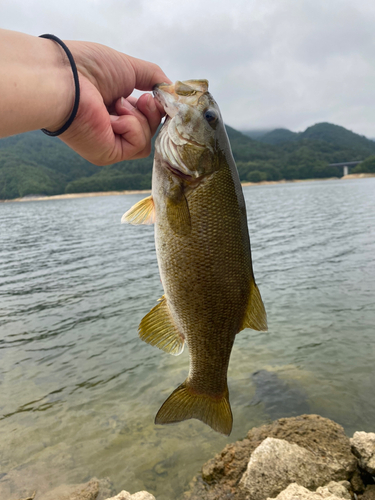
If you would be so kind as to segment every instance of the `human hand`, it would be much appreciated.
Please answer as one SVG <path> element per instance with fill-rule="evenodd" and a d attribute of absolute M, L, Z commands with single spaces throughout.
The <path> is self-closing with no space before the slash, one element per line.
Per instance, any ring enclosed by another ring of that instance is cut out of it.
<path fill-rule="evenodd" d="M 155 64 L 131 57 L 105 46 L 87 42 L 71 41 L 65 42 L 71 51 L 78 69 L 81 96 L 77 114 L 71 126 L 60 137 L 66 144 L 86 159 L 97 165 L 105 165 L 127 160 L 149 156 L 151 149 L 151 139 L 161 121 L 164 112 L 159 103 L 149 94 L 144 94 L 138 99 L 130 96 L 134 89 L 151 90 L 156 83 L 170 82 L 162 70 Z M 64 123 L 63 121 L 56 129 Z"/>

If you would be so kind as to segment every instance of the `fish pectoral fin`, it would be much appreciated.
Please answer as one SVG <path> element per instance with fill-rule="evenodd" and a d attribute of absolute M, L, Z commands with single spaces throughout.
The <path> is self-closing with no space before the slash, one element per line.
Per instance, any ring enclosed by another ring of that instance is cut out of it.
<path fill-rule="evenodd" d="M 241 325 L 241 330 L 248 328 L 259 331 L 267 331 L 268 328 L 267 323 L 267 317 L 264 305 L 258 288 L 253 278 L 252 280 L 251 285 L 250 295 L 248 304 L 242 326 Z"/>
<path fill-rule="evenodd" d="M 175 199 L 167 198 L 166 204 L 167 214 L 167 219 L 170 226 L 175 233 L 181 236 L 185 236 L 191 233 L 191 218 L 187 200 L 183 193 L 177 202 Z"/>
<path fill-rule="evenodd" d="M 138 202 L 133 206 L 122 216 L 121 223 L 129 223 L 134 225 L 143 224 L 152 225 L 155 221 L 155 209 L 154 202 L 152 196 L 150 196 Z"/>
<path fill-rule="evenodd" d="M 182 353 L 184 348 L 184 337 L 177 329 L 171 316 L 166 299 L 162 296 L 159 303 L 142 319 L 138 329 L 139 335 L 142 340 L 165 351 L 173 355 L 178 355 Z"/>
<path fill-rule="evenodd" d="M 155 424 L 168 424 L 175 423 L 194 418 L 198 419 L 208 425 L 214 430 L 225 435 L 231 434 L 233 419 L 229 399 L 228 388 L 225 392 L 222 397 L 212 397 L 206 394 L 197 394 L 190 388 L 187 380 L 177 388 L 162 405 L 155 418 Z"/>

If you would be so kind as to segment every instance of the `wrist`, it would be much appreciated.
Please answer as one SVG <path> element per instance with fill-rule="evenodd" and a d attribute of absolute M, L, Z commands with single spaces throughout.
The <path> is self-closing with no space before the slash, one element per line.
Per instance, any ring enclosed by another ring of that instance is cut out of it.
<path fill-rule="evenodd" d="M 79 84 L 77 72 L 73 73 L 70 59 L 63 47 L 55 40 L 45 37 L 39 37 L 49 45 L 50 58 L 50 66 L 48 70 L 46 91 L 47 95 L 46 102 L 54 103 L 53 108 L 48 111 L 45 118 L 48 119 L 48 125 L 39 128 L 54 136 L 54 132 L 61 130 L 68 121 L 76 104 L 75 99 L 78 90 L 78 101 L 79 99 Z"/>
<path fill-rule="evenodd" d="M 2 119 L 0 123 L 0 137 L 7 136 L 32 130 L 44 128 L 53 131 L 62 126 L 68 118 L 73 107 L 75 93 L 75 89 L 71 67 L 68 59 L 62 48 L 53 41 L 19 33 L 0 29 L 0 45 L 2 49 L 0 53 L 0 115 Z"/>
<path fill-rule="evenodd" d="M 58 44 L 63 50 L 69 62 L 72 72 L 74 83 L 74 87 L 75 93 L 73 107 L 68 118 L 64 122 L 57 130 L 48 130 L 44 128 L 42 130 L 46 135 L 53 136 L 58 136 L 64 133 L 70 126 L 73 122 L 76 116 L 78 110 L 80 98 L 80 85 L 76 63 L 70 50 L 64 42 L 60 39 L 54 35 L 50 34 L 44 34 L 39 36 L 42 38 L 51 40 Z"/>

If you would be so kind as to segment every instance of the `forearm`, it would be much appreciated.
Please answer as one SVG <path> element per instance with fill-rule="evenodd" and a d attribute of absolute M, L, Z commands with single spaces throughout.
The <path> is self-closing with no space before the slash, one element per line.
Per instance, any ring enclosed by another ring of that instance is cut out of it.
<path fill-rule="evenodd" d="M 36 129 L 45 128 L 52 131 L 60 128 L 68 118 L 73 106 L 75 92 L 72 71 L 66 55 L 62 48 L 53 41 L 16 32 L 0 29 L 0 138 Z"/>

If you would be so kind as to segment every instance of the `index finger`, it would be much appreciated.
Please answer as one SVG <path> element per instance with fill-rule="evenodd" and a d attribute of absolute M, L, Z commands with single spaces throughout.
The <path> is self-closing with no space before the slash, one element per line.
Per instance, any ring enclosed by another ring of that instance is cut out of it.
<path fill-rule="evenodd" d="M 172 83 L 170 79 L 166 75 L 159 66 L 153 63 L 136 58 L 130 57 L 130 62 L 133 68 L 135 76 L 135 83 L 134 87 L 139 90 L 152 90 L 154 86 L 158 83 Z"/>

